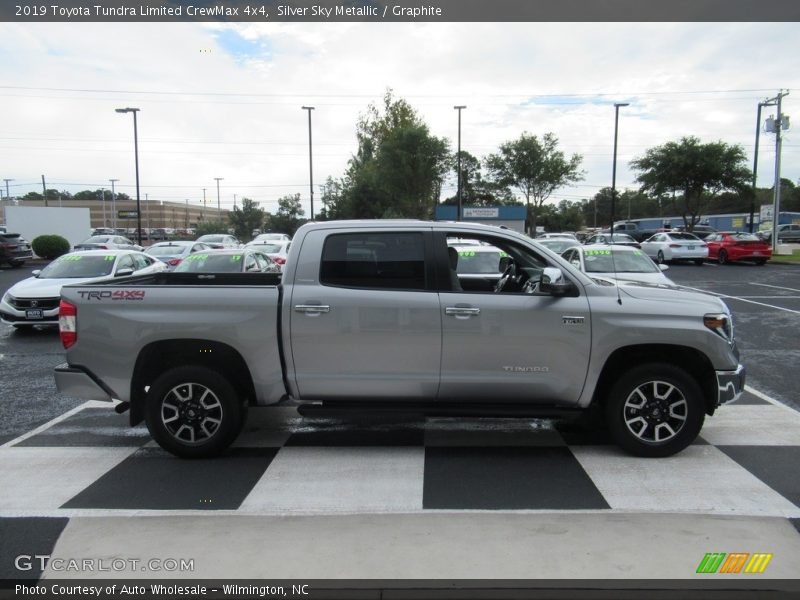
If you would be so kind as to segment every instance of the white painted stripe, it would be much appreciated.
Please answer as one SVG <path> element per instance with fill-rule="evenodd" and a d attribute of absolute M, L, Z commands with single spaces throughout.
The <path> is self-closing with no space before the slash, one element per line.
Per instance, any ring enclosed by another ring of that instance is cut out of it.
<path fill-rule="evenodd" d="M 728 299 L 733 299 L 748 303 L 767 307 L 800 315 L 800 310 L 795 310 L 773 305 L 746 299 L 736 296 L 734 296 L 687 286 L 680 286 L 695 291 L 711 294 L 720 297 Z"/>
<path fill-rule="evenodd" d="M 746 295 L 744 296 L 738 296 L 739 299 L 779 299 L 777 300 L 786 299 L 800 299 L 800 296 L 789 295 L 781 296 L 758 296 Z"/>
<path fill-rule="evenodd" d="M 750 282 L 750 285 L 753 285 L 773 288 L 778 289 L 782 289 L 791 291 L 800 292 L 800 289 L 786 287 L 760 283 Z"/>
<path fill-rule="evenodd" d="M 93 406 L 94 402 L 92 401 L 87 401 L 82 404 L 43 424 L 36 428 L 20 436 L 1 445 L 0 448 L 10 447 L 38 434 L 76 414 L 89 406 Z"/>
<path fill-rule="evenodd" d="M 798 411 L 776 399 L 773 398 L 747 385 L 746 384 L 744 390 L 762 399 L 782 408 L 792 412 L 793 414 L 797 414 Z"/>

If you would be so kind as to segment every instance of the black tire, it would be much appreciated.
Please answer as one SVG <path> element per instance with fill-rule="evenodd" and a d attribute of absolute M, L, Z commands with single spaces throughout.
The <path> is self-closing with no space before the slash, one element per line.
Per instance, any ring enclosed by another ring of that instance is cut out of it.
<path fill-rule="evenodd" d="M 24 265 L 24 260 L 20 261 L 9 261 L 9 265 L 13 268 L 18 268 Z"/>
<path fill-rule="evenodd" d="M 146 399 L 145 418 L 148 429 L 154 439 L 162 448 L 175 455 L 184 458 L 207 458 L 219 455 L 236 439 L 244 424 L 244 412 L 241 400 L 235 389 L 223 375 L 209 368 L 196 366 L 185 366 L 171 369 L 162 374 L 151 386 Z"/>
<path fill-rule="evenodd" d="M 694 262 L 697 266 L 703 266 L 704 262 L 704 259 L 695 259 Z"/>
<path fill-rule="evenodd" d="M 665 363 L 652 363 L 635 367 L 620 378 L 611 389 L 606 400 L 605 411 L 606 420 L 612 439 L 622 448 L 635 456 L 648 457 L 665 457 L 678 453 L 693 442 L 701 430 L 705 416 L 705 405 L 701 389 L 696 381 L 683 370 Z"/>
<path fill-rule="evenodd" d="M 723 249 L 720 249 L 718 255 L 718 263 L 721 265 L 728 263 L 728 256 L 727 252 Z"/>
<path fill-rule="evenodd" d="M 661 264 L 665 263 L 665 258 L 663 252 L 664 251 L 659 250 L 657 254 L 656 263 Z"/>
<path fill-rule="evenodd" d="M 767 259 L 762 258 L 760 259 L 755 260 L 755 264 L 759 266 L 763 266 L 767 263 Z"/>

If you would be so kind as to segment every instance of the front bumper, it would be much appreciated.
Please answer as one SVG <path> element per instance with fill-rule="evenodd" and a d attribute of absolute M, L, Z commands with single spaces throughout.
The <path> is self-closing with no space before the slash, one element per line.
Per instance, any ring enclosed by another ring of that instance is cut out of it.
<path fill-rule="evenodd" d="M 55 367 L 54 372 L 56 386 L 59 392 L 70 397 L 89 400 L 112 401 L 114 393 L 90 372 L 80 367 L 73 367 L 66 363 L 63 363 Z"/>
<path fill-rule="evenodd" d="M 745 367 L 739 363 L 735 371 L 716 371 L 718 386 L 718 396 L 717 405 L 729 403 L 738 399 L 744 391 L 746 375 Z"/>

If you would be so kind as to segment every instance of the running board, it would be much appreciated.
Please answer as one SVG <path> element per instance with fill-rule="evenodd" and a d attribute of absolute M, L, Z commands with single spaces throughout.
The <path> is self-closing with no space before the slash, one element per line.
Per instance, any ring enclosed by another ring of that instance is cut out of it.
<path fill-rule="evenodd" d="M 492 404 L 486 405 L 458 403 L 425 403 L 403 402 L 396 403 L 378 402 L 348 403 L 340 402 L 300 404 L 297 409 L 302 416 L 340 416 L 347 415 L 356 416 L 376 414 L 415 414 L 427 416 L 457 416 L 502 418 L 507 417 L 548 418 L 562 419 L 578 417 L 585 413 L 585 409 L 548 406 L 505 404 Z"/>

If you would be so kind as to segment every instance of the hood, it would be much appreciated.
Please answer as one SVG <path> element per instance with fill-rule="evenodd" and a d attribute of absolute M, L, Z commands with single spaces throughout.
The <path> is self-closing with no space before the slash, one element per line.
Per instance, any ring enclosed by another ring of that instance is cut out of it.
<path fill-rule="evenodd" d="M 34 298 L 59 297 L 62 286 L 70 284 L 82 284 L 101 281 L 111 278 L 108 275 L 103 277 L 87 278 L 69 278 L 41 279 L 34 277 L 29 278 L 19 282 L 8 290 L 9 295 L 19 298 Z"/>
<path fill-rule="evenodd" d="M 674 305 L 683 302 L 694 304 L 706 312 L 730 312 L 725 303 L 718 297 L 708 293 L 696 291 L 673 284 L 658 284 L 639 282 L 620 281 L 620 292 L 639 300 L 647 300 Z"/>

